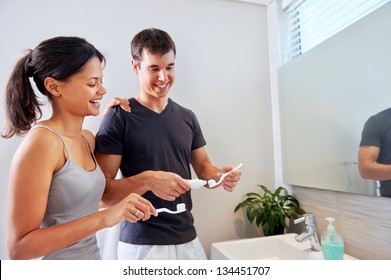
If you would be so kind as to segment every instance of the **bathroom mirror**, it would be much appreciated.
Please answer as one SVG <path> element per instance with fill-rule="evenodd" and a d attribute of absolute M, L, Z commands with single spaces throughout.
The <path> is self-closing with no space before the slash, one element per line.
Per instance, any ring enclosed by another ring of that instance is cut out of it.
<path fill-rule="evenodd" d="M 362 129 L 367 118 L 391 106 L 391 3 L 388 3 L 359 21 L 282 67 L 278 71 L 278 79 L 280 99 L 280 108 L 283 174 L 284 183 L 294 185 L 354 193 L 369 195 L 378 195 L 377 182 L 362 179 L 358 172 L 357 158 Z"/>

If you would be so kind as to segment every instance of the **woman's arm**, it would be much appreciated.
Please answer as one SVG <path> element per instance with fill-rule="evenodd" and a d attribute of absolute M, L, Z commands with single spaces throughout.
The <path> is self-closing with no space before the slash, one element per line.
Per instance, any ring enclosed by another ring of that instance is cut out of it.
<path fill-rule="evenodd" d="M 43 256 L 66 247 L 85 238 L 103 228 L 112 226 L 125 219 L 135 223 L 139 218 L 134 215 L 138 208 L 144 213 L 143 219 L 149 219 L 151 212 L 156 212 L 152 205 L 145 199 L 135 194 L 126 197 L 119 203 L 111 208 L 98 212 L 68 223 L 47 228 L 40 228 L 46 209 L 50 185 L 53 174 L 65 164 L 64 148 L 61 140 L 52 133 L 45 130 L 36 130 L 29 133 L 20 146 L 14 157 L 11 165 L 9 182 L 7 218 L 7 248 L 10 259 L 29 259 Z"/>

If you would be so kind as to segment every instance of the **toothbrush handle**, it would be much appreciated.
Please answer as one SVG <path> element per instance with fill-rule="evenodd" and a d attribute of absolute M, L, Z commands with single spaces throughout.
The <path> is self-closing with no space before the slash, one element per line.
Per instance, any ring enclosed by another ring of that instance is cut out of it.
<path fill-rule="evenodd" d="M 208 183 L 208 184 L 210 188 L 213 187 L 220 185 L 226 176 L 232 172 L 235 171 L 240 168 L 243 164 L 244 163 L 240 163 L 240 164 L 231 170 L 227 172 L 222 175 L 217 183 L 215 181 L 209 180 Z M 210 181 L 213 183 L 211 185 L 209 182 Z"/>
<path fill-rule="evenodd" d="M 206 185 L 207 183 L 207 181 L 199 179 L 191 179 L 193 180 L 188 180 L 189 184 L 192 189 L 198 189 Z"/>

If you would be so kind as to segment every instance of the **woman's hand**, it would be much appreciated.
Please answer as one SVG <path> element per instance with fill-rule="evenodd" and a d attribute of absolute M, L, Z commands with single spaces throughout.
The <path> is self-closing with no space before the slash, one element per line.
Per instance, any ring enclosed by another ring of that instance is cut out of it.
<path fill-rule="evenodd" d="M 107 227 L 111 227 L 125 220 L 127 220 L 134 223 L 140 220 L 144 221 L 149 219 L 151 215 L 156 216 L 158 215 L 156 210 L 150 202 L 138 194 L 132 193 L 115 205 L 102 211 L 106 211 L 105 223 Z"/>
<path fill-rule="evenodd" d="M 130 101 L 126 98 L 123 98 L 115 97 L 111 99 L 106 106 L 102 114 L 104 116 L 106 115 L 109 109 L 115 106 L 119 106 L 118 105 L 124 110 L 127 112 L 131 112 L 131 108 L 129 102 Z"/>

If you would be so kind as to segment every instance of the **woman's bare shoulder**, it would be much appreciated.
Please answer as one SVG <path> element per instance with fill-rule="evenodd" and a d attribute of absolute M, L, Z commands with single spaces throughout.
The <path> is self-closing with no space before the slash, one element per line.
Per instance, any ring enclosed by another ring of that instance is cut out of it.
<path fill-rule="evenodd" d="M 21 146 L 27 148 L 35 149 L 38 152 L 44 153 L 49 152 L 54 155 L 55 151 L 59 151 L 61 154 L 63 149 L 63 145 L 62 141 L 59 136 L 49 129 L 44 127 L 34 126 L 28 133 L 23 140 Z"/>

